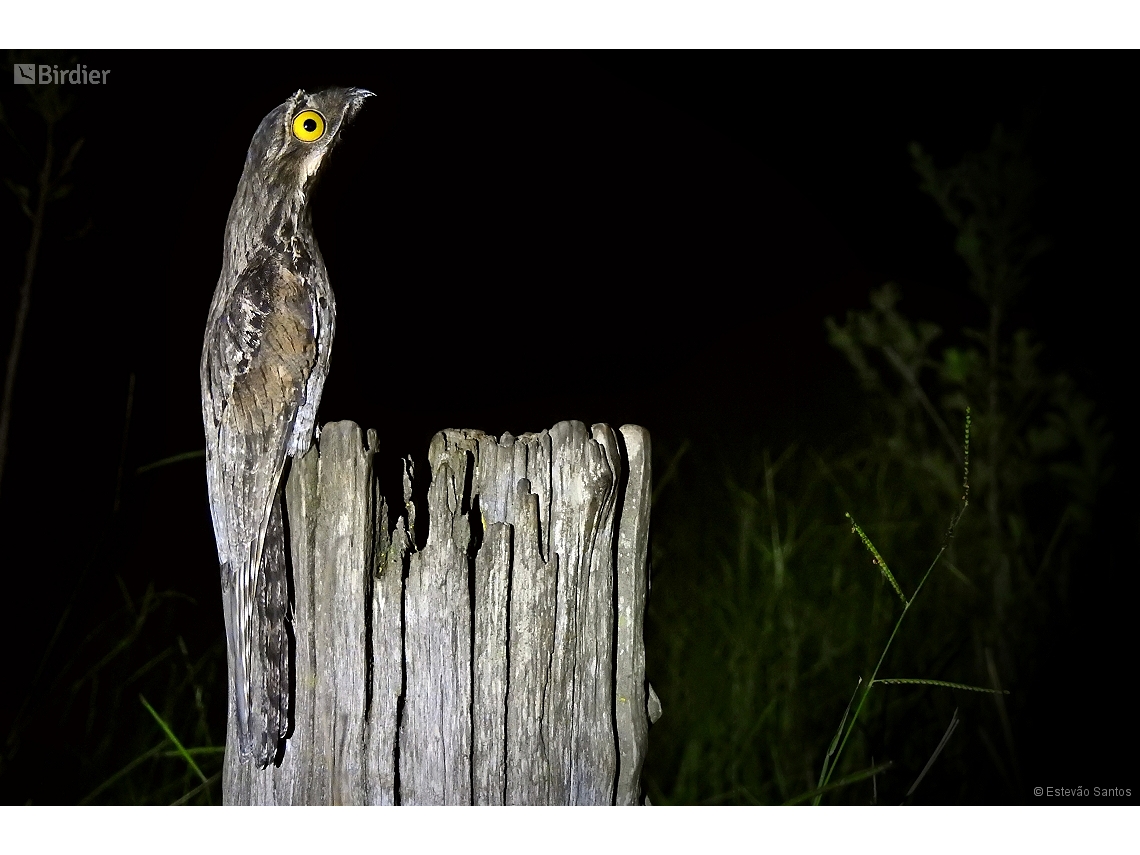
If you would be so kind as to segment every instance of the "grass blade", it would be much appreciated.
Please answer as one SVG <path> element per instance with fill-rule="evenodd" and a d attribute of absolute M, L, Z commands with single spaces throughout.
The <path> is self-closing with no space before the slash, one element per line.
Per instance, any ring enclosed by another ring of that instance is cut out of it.
<path fill-rule="evenodd" d="M 810 799 L 816 802 L 825 793 L 872 777 L 890 768 L 894 763 L 888 762 L 850 774 L 836 781 L 799 795 L 783 803 L 784 807 L 801 803 Z"/>
<path fill-rule="evenodd" d="M 830 764 L 839 744 L 852 705 L 862 683 L 862 677 L 859 677 L 854 691 L 845 710 L 833 739 L 826 753 L 817 788 L 812 792 L 817 794 L 816 799 L 826 790 L 826 784 L 831 772 Z"/>
<path fill-rule="evenodd" d="M 148 463 L 138 467 L 135 471 L 136 475 L 142 474 L 152 470 L 181 462 L 205 457 L 205 449 L 180 453 Z"/>
<path fill-rule="evenodd" d="M 908 791 L 904 799 L 910 797 L 920 784 L 942 751 L 960 722 L 958 715 L 958 708 L 955 708 L 951 721 L 945 733 L 921 772 Z"/>
<path fill-rule="evenodd" d="M 217 781 L 221 776 L 221 770 L 208 779 L 204 781 L 172 803 L 171 806 L 179 806 L 186 803 L 200 792 Z"/>
<path fill-rule="evenodd" d="M 208 780 L 191 755 L 184 747 L 167 724 L 140 693 L 139 698 L 141 702 L 162 729 L 175 748 L 191 769 L 196 773 L 204 784 Z"/>
<path fill-rule="evenodd" d="M 164 745 L 165 741 L 156 745 L 131 761 L 104 781 L 78 802 L 81 806 L 89 804 L 92 800 L 142 763 L 158 754 Z"/>

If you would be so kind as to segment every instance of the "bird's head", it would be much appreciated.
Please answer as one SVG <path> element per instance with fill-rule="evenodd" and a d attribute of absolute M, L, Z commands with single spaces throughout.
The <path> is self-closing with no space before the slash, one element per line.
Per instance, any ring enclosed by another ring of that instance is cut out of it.
<path fill-rule="evenodd" d="M 338 140 L 344 127 L 351 122 L 364 103 L 373 93 L 365 89 L 336 87 L 309 94 L 300 89 L 264 118 L 254 136 L 247 155 L 245 173 L 255 175 L 263 182 L 295 187 L 301 192 L 307 194 L 319 172 L 326 157 Z"/>

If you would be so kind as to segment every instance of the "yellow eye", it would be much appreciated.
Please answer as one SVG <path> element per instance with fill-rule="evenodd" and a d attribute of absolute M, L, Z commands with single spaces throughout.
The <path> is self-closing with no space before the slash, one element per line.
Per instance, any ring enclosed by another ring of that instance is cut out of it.
<path fill-rule="evenodd" d="M 313 142 L 321 138 L 325 131 L 325 120 L 321 114 L 313 110 L 306 110 L 297 114 L 293 119 L 292 128 L 294 135 L 303 142 Z"/>

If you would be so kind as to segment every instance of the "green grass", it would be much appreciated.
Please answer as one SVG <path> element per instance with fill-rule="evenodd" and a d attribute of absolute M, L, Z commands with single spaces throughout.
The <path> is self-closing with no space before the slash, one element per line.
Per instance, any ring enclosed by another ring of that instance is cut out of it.
<path fill-rule="evenodd" d="M 16 700 L 18 710 L 4 742 L 0 779 L 6 799 L 13 802 L 59 804 L 217 804 L 221 802 L 220 773 L 224 753 L 226 676 L 224 640 L 220 638 L 195 650 L 184 635 L 214 603 L 200 604 L 178 591 L 156 589 L 152 581 L 136 592 L 115 569 L 120 554 L 114 536 L 93 545 L 66 601 L 30 686 L 24 686 Z M 121 524 L 117 510 L 107 532 Z M 69 768 L 66 776 L 57 775 L 61 762 Z"/>
<path fill-rule="evenodd" d="M 1094 407 L 1063 371 L 1042 368 L 1042 345 L 1029 330 L 1009 327 L 1010 306 L 1034 287 L 1034 264 L 1045 244 L 1032 232 L 1033 178 L 1017 140 L 998 129 L 988 149 L 941 169 L 916 145 L 911 151 L 922 185 L 958 232 L 956 247 L 968 271 L 974 316 L 961 330 L 905 314 L 901 289 L 889 283 L 871 293 L 868 307 L 825 321 L 829 342 L 848 360 L 862 397 L 817 447 L 792 445 L 774 457 L 753 434 L 656 438 L 656 471 L 666 471 L 668 483 L 654 496 L 653 587 L 647 624 L 648 670 L 665 713 L 652 732 L 645 777 L 652 801 L 663 804 L 778 804 L 811 800 L 865 804 L 919 798 L 945 803 L 1012 803 L 1027 799 L 1017 746 L 1018 724 L 1038 716 L 1019 689 L 1047 678 L 1043 635 L 1063 605 L 1072 570 L 1090 532 L 1096 497 L 1111 475 L 1111 437 Z M 954 424 L 968 425 L 967 445 L 958 446 Z M 878 574 L 865 573 L 867 553 Z M 932 563 L 931 543 L 944 543 Z"/>

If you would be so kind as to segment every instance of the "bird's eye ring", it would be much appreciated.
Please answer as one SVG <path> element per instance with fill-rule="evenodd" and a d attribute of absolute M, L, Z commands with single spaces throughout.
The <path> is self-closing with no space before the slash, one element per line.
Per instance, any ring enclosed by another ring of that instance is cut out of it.
<path fill-rule="evenodd" d="M 301 141 L 308 143 L 316 141 L 324 135 L 326 126 L 324 118 L 320 113 L 314 110 L 303 110 L 295 116 L 292 123 L 292 130 L 295 137 Z"/>

